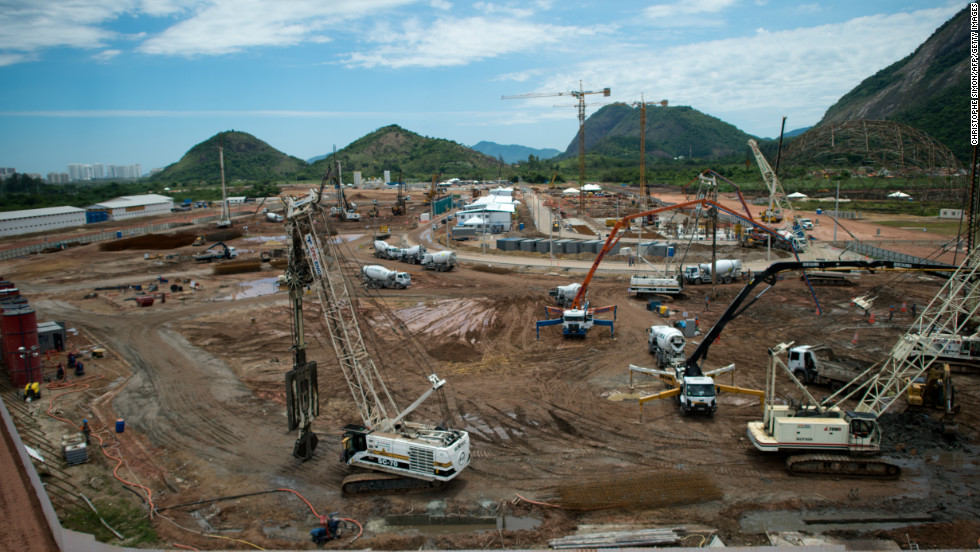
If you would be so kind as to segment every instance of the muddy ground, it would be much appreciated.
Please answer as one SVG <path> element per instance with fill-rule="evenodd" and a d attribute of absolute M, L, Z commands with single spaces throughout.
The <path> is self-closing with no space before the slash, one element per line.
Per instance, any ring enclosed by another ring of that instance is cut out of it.
<path fill-rule="evenodd" d="M 887 416 L 886 455 L 902 464 L 904 477 L 895 481 L 792 477 L 783 468 L 784 456 L 758 453 L 746 439 L 746 423 L 762 416 L 758 401 L 749 395 L 724 394 L 715 417 L 682 417 L 672 400 L 646 404 L 641 421 L 636 398 L 665 389 L 660 381 L 636 377 L 631 389 L 628 365 L 654 366 L 646 344 L 646 327 L 696 316 L 703 330 L 711 326 L 741 286 L 720 286 L 707 311 L 702 289 L 666 301 L 674 314 L 665 319 L 646 309 L 645 302 L 625 296 L 626 276 L 600 273 L 589 288 L 592 305 L 618 305 L 615 335 L 597 326 L 585 340 L 567 340 L 552 326 L 535 338 L 534 323 L 551 303 L 546 290 L 577 277 L 548 267 L 515 269 L 464 263 L 458 271 L 441 274 L 402 264 L 414 282 L 408 290 L 359 291 L 362 329 L 398 405 L 407 405 L 426 389 L 425 375 L 434 372 L 448 381 L 445 391 L 453 424 L 471 432 L 473 463 L 443 491 L 411 495 L 348 498 L 337 491 L 347 469 L 338 461 L 340 427 L 359 421 L 349 389 L 339 373 L 311 295 L 305 307 L 309 356 L 320 364 L 320 415 L 313 426 L 321 439 L 314 460 L 299 462 L 291 456 L 295 435 L 286 431 L 284 375 L 291 367 L 290 311 L 285 292 L 274 292 L 277 270 L 218 276 L 186 257 L 201 248 L 185 246 L 157 259 L 158 251 L 102 251 L 94 244 L 5 263 L 4 276 L 18 285 L 44 320 L 63 320 L 71 330 L 69 346 L 80 351 L 93 378 L 84 388 L 50 388 L 32 422 L 54 443 L 88 417 L 102 446 L 93 446 L 90 463 L 66 469 L 72 481 L 92 497 L 154 507 L 155 546 L 191 546 L 202 549 L 246 549 L 249 543 L 271 549 L 313 549 L 308 536 L 322 514 L 337 511 L 365 526 L 362 537 L 328 544 L 329 548 L 381 549 L 542 548 L 579 528 L 629 530 L 651 527 L 685 527 L 689 532 L 678 545 L 696 545 L 716 534 L 727 546 L 769 544 L 774 533 L 895 541 L 903 548 L 973 548 L 980 536 L 977 461 L 980 378 L 976 372 L 956 375 L 960 438 L 948 442 L 936 432 L 937 412 L 907 413 L 901 400 Z M 920 274 L 863 274 L 854 288 L 816 288 L 824 313 L 818 317 L 808 289 L 793 277 L 779 282 L 728 327 L 707 356 L 707 369 L 734 362 L 738 368 L 721 382 L 760 390 L 764 385 L 767 349 L 781 342 L 824 343 L 862 358 L 882 358 L 912 321 L 911 314 L 881 315 L 873 326 L 850 302 L 855 295 L 877 295 L 877 305 L 928 303 L 943 283 Z M 438 516 L 512 517 L 519 529 L 436 532 L 420 521 L 410 531 L 391 526 L 392 516 L 427 513 Z M 232 241 L 245 259 L 281 246 L 282 225 L 252 222 L 247 236 Z M 350 267 L 371 262 L 372 225 L 342 227 Z M 131 300 L 137 292 L 94 288 L 147 283 L 165 276 L 166 300 L 141 309 Z M 447 415 L 432 398 L 412 417 L 442 422 Z M 556 500 L 572 491 L 594 507 L 569 510 Z M 409 234 L 415 226 L 388 216 L 394 230 Z M 787 382 L 779 388 L 784 400 L 800 398 Z M 89 358 L 95 345 L 107 349 L 105 358 Z M 833 522 L 805 522 L 819 515 L 835 515 Z M 124 490 L 120 478 L 148 489 Z M 44 361 L 49 376 L 62 357 Z M 114 432 L 116 419 L 126 420 L 124 433 Z"/>

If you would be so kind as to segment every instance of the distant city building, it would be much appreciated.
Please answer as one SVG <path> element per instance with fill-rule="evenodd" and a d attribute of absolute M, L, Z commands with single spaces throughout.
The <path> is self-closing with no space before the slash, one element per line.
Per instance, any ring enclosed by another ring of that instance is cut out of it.
<path fill-rule="evenodd" d="M 82 181 L 112 179 L 139 179 L 142 175 L 141 164 L 123 165 L 117 165 L 97 163 L 95 164 L 68 164 L 68 173 L 71 181 Z"/>
<path fill-rule="evenodd" d="M 70 178 L 68 173 L 64 172 L 56 173 L 52 172 L 47 174 L 47 182 L 51 184 L 57 184 L 66 183 L 70 182 Z"/>
<path fill-rule="evenodd" d="M 0 179 L 5 179 L 9 177 L 16 173 L 16 169 L 14 168 L 4 168 L 0 167 Z"/>

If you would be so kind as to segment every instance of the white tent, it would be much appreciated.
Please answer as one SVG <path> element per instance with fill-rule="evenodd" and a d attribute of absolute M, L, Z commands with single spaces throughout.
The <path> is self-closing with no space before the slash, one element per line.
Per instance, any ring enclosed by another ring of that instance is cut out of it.
<path fill-rule="evenodd" d="M 563 191 L 564 196 L 565 195 L 573 195 L 581 193 L 578 189 L 574 188 L 568 188 Z"/>
<path fill-rule="evenodd" d="M 479 226 L 483 224 L 483 220 L 480 218 L 475 216 L 468 219 L 461 224 L 464 226 Z"/>
<path fill-rule="evenodd" d="M 793 200 L 800 199 L 808 198 L 809 197 L 805 194 L 798 192 L 794 192 L 794 193 L 787 195 L 787 199 Z"/>
<path fill-rule="evenodd" d="M 582 191 L 589 192 L 601 191 L 602 187 L 595 184 L 587 184 L 582 187 Z"/>
<path fill-rule="evenodd" d="M 906 194 L 900 191 L 897 191 L 887 195 L 889 196 L 886 197 L 893 198 L 903 199 L 911 197 L 909 194 Z"/>

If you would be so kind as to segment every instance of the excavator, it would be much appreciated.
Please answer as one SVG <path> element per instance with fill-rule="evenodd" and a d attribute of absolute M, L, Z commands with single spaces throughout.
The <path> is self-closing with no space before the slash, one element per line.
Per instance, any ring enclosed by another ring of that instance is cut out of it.
<path fill-rule="evenodd" d="M 288 235 L 288 267 L 281 280 L 288 288 L 291 307 L 293 367 L 286 375 L 288 429 L 300 430 L 293 451 L 294 458 L 312 460 L 319 439 L 312 430 L 312 422 L 319 412 L 317 362 L 307 359 L 303 312 L 303 298 L 308 289 L 315 290 L 330 342 L 323 349 L 334 351 L 341 376 L 347 382 L 361 421 L 344 425 L 341 443 L 341 461 L 358 472 L 345 477 L 340 488 L 345 495 L 411 492 L 439 488 L 459 475 L 470 463 L 470 436 L 465 430 L 449 428 L 447 423 L 435 424 L 408 420 L 409 415 L 429 397 L 442 389 L 446 382 L 435 374 L 427 375 L 428 389 L 406 409 L 397 406 L 361 333 L 357 300 L 351 290 L 357 288 L 343 268 L 341 245 L 319 238 L 323 232 L 329 232 L 329 220 L 320 206 L 320 193 L 311 190 L 308 196 L 288 201 L 286 220 Z"/>

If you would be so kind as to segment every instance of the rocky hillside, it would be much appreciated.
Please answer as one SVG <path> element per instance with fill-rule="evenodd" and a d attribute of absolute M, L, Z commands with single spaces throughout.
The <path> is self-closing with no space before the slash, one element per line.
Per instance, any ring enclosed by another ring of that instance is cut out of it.
<path fill-rule="evenodd" d="M 219 142 L 223 148 L 225 179 L 228 184 L 238 181 L 255 182 L 288 178 L 308 165 L 305 161 L 278 151 L 266 143 L 247 133 L 236 131 L 227 131 L 217 134 L 194 146 L 178 161 L 152 176 L 150 180 L 155 182 L 210 183 L 219 183 L 221 178 L 219 162 Z"/>
<path fill-rule="evenodd" d="M 860 119 L 891 120 L 907 124 L 932 135 L 950 148 L 962 162 L 969 163 L 970 149 L 967 132 L 969 120 L 969 9 L 965 8 L 940 28 L 910 55 L 869 77 L 830 107 L 818 126 L 836 122 Z"/>

